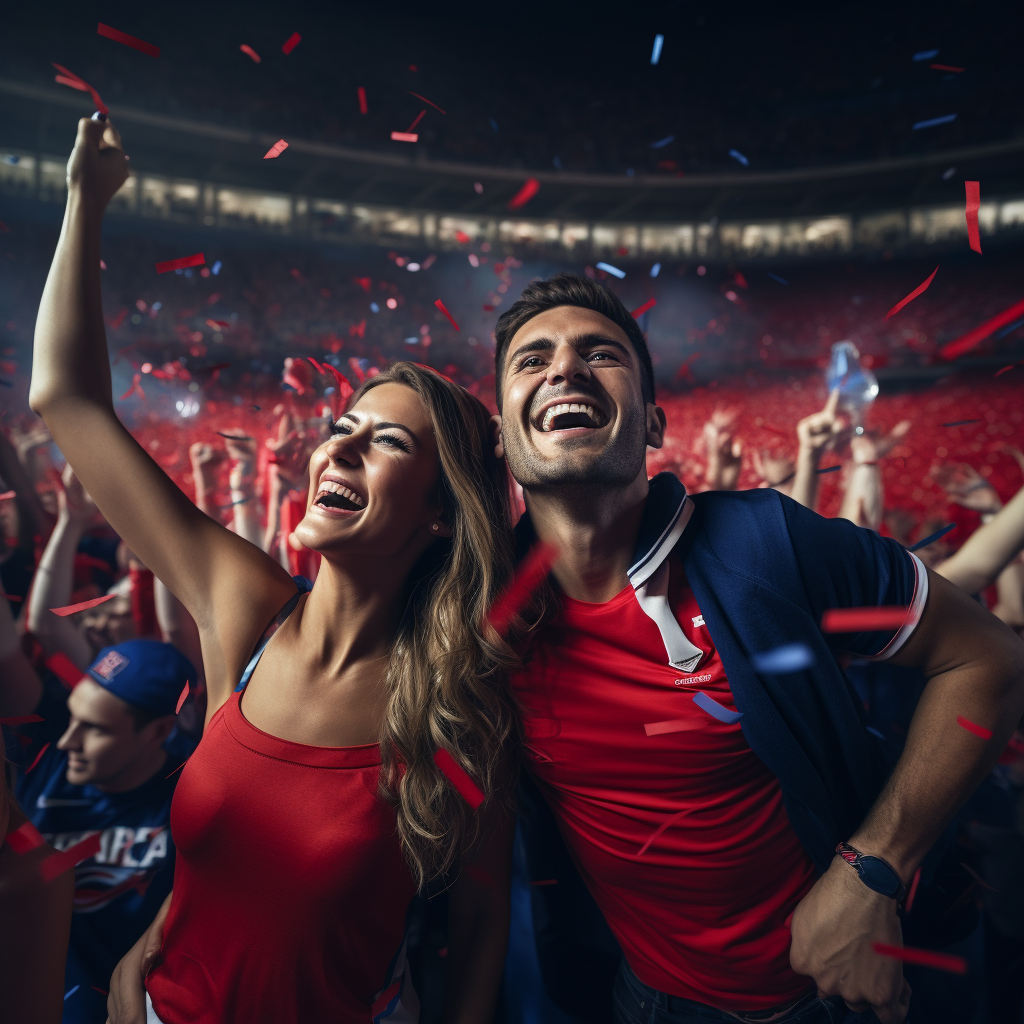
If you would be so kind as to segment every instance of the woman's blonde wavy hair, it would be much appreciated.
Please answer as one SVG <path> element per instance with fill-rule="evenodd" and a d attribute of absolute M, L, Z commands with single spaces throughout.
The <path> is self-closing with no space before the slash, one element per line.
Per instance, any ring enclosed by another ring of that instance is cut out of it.
<path fill-rule="evenodd" d="M 516 661 L 512 648 L 485 621 L 487 610 L 512 573 L 513 559 L 511 492 L 505 463 L 494 455 L 488 427 L 489 412 L 479 400 L 435 372 L 410 362 L 397 362 L 365 383 L 348 404 L 352 405 L 369 390 L 386 383 L 401 383 L 418 393 L 431 418 L 439 455 L 438 497 L 452 538 L 436 541 L 411 574 L 407 607 L 392 649 L 386 680 L 390 696 L 381 735 L 381 791 L 397 813 L 398 831 L 408 863 L 420 888 L 448 872 L 479 833 L 479 818 L 435 764 L 434 753 L 444 747 L 484 793 L 487 800 L 511 805 L 519 721 L 509 684 L 509 673 Z"/>

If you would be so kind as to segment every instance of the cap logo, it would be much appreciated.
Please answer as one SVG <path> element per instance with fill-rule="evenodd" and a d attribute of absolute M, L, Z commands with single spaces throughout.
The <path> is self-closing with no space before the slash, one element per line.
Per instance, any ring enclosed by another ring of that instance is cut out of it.
<path fill-rule="evenodd" d="M 113 678 L 129 664 L 129 659 L 125 657 L 117 651 L 109 651 L 103 657 L 94 667 L 93 670 L 96 674 L 106 680 Z"/>

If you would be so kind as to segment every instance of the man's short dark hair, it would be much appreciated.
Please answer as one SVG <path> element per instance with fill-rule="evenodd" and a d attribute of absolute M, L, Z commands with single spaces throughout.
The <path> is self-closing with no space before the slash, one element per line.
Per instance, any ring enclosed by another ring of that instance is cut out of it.
<path fill-rule="evenodd" d="M 645 402 L 654 402 L 655 390 L 653 366 L 647 345 L 638 323 L 615 294 L 605 287 L 591 280 L 572 273 L 560 273 L 549 279 L 531 282 L 512 306 L 499 317 L 495 330 L 495 355 L 496 389 L 499 409 L 501 405 L 501 386 L 505 357 L 511 338 L 530 320 L 541 313 L 560 306 L 575 306 L 592 310 L 602 314 L 622 329 L 632 343 L 640 363 L 641 373 L 641 391 Z"/>
<path fill-rule="evenodd" d="M 149 724 L 157 719 L 165 716 L 159 712 L 155 712 L 137 705 L 126 702 L 127 710 L 133 720 L 135 732 L 139 732 Z"/>

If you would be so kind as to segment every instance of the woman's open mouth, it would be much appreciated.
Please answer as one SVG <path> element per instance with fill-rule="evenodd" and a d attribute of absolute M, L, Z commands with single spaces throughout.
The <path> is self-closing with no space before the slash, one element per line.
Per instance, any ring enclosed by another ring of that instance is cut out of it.
<path fill-rule="evenodd" d="M 349 488 L 333 481 L 322 481 L 313 504 L 331 512 L 361 512 L 365 507 L 365 500 Z"/>

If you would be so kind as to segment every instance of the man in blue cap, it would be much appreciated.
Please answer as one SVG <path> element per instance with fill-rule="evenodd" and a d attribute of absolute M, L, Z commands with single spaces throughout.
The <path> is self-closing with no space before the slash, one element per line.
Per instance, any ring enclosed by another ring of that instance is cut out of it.
<path fill-rule="evenodd" d="M 63 850 L 94 834 L 102 834 L 99 854 L 77 865 L 72 928 L 65 975 L 64 1024 L 102 1024 L 106 1019 L 106 994 L 114 967 L 150 924 L 173 885 L 174 847 L 170 833 L 170 806 L 180 768 L 194 747 L 175 727 L 176 707 L 187 682 L 197 678 L 193 665 L 171 645 L 152 640 L 131 640 L 102 650 L 69 695 L 59 684 L 38 682 L 34 712 L 44 721 L 18 727 L 18 735 L 8 737 L 7 754 L 19 766 L 14 792 L 26 814 L 55 850 Z"/>

